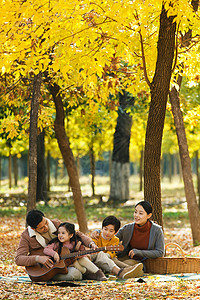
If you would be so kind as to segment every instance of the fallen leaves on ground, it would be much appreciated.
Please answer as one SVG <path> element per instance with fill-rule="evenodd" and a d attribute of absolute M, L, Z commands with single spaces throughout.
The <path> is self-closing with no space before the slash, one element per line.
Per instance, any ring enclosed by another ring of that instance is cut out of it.
<path fill-rule="evenodd" d="M 124 282 L 111 281 L 95 284 L 83 285 L 75 287 L 64 287 L 41 285 L 27 283 L 7 282 L 0 281 L 0 299 L 32 299 L 36 300 L 53 299 L 95 300 L 101 299 L 105 300 L 138 299 L 167 299 L 200 299 L 200 281 L 186 281 L 180 280 L 176 282 L 160 282 L 155 280 L 150 282 L 139 283 L 131 279 Z M 26 275 L 25 268 L 16 266 L 14 262 L 15 251 L 19 242 L 21 232 L 24 230 L 24 219 L 13 217 L 14 218 L 4 217 L 0 219 L 0 238 L 1 242 L 0 261 L 0 276 L 17 276 Z M 192 247 L 192 240 L 190 228 L 179 229 L 173 228 L 165 229 L 165 243 L 174 242 L 179 244 L 184 250 L 186 254 L 198 256 L 200 257 L 200 247 Z M 177 255 L 177 249 L 170 249 L 170 255 Z"/>

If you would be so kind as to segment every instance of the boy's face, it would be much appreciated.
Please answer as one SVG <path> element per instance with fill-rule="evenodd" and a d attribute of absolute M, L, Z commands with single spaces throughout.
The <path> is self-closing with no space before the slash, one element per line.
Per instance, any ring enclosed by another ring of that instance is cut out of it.
<path fill-rule="evenodd" d="M 109 240 L 114 236 L 116 232 L 115 231 L 114 225 L 110 224 L 108 225 L 103 227 L 102 230 L 103 237 L 107 240 Z"/>

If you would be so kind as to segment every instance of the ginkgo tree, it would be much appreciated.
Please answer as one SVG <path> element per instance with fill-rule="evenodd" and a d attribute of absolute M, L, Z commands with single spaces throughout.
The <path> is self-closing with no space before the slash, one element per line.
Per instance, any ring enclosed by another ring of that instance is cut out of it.
<path fill-rule="evenodd" d="M 176 63 L 176 57 L 179 62 L 189 58 L 183 50 L 181 55 L 175 55 L 175 37 L 179 38 L 179 33 L 192 27 L 194 32 L 199 29 L 199 19 L 188 0 L 144 1 L 140 0 L 132 1 L 103 1 L 98 0 L 94 2 L 82 1 L 33 1 L 17 2 L 9 1 L 1 1 L 0 20 L 1 24 L 0 39 L 0 67 L 3 75 L 11 72 L 17 81 L 21 76 L 29 76 L 43 72 L 48 72 L 48 78 L 51 85 L 58 85 L 63 94 L 68 93 L 69 88 L 76 90 L 78 86 L 90 99 L 99 99 L 99 101 L 106 101 L 110 93 L 114 93 L 124 87 L 133 95 L 140 90 L 150 88 L 151 101 L 146 133 L 144 164 L 144 195 L 155 207 L 155 216 L 159 223 L 162 224 L 160 173 L 159 169 L 160 165 L 161 145 L 167 99 L 172 71 Z M 198 35 L 193 44 L 193 50 L 197 49 Z M 127 62 L 127 68 L 120 64 L 121 60 Z"/>

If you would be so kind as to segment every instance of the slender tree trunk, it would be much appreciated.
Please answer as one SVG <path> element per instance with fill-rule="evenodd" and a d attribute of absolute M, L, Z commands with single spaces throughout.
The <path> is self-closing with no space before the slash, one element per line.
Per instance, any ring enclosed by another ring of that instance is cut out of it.
<path fill-rule="evenodd" d="M 196 169 L 197 183 L 197 190 L 199 201 L 198 200 L 199 206 L 199 210 L 200 208 L 200 181 L 199 166 L 199 152 L 197 149 L 196 154 Z"/>
<path fill-rule="evenodd" d="M 18 162 L 17 155 L 14 155 L 13 157 L 13 161 L 14 175 L 14 183 L 16 187 L 18 184 Z"/>
<path fill-rule="evenodd" d="M 38 113 L 39 103 L 40 93 L 40 89 L 42 80 L 42 76 L 41 73 L 38 74 L 34 76 L 33 88 L 33 92 L 31 104 L 30 122 L 29 143 L 29 169 L 28 167 L 29 173 L 28 193 L 27 208 L 27 212 L 33 209 L 35 209 L 36 205 L 36 201 L 37 181 L 37 135 Z"/>
<path fill-rule="evenodd" d="M 167 99 L 169 91 L 169 86 L 170 82 L 174 55 L 175 41 L 176 23 L 174 22 L 172 17 L 167 17 L 167 13 L 163 6 L 160 18 L 160 27 L 157 47 L 158 51 L 155 73 L 151 86 L 151 100 L 146 132 L 144 159 L 144 199 L 150 202 L 153 207 L 153 219 L 163 226 L 161 196 L 160 171 L 160 166 L 161 148 L 165 116 Z"/>
<path fill-rule="evenodd" d="M 168 169 L 169 182 L 171 183 L 172 181 L 172 156 L 170 153 L 168 157 L 169 158 Z"/>
<path fill-rule="evenodd" d="M 81 169 L 80 160 L 79 153 L 76 158 L 77 169 L 79 178 L 80 178 L 81 174 Z"/>
<path fill-rule="evenodd" d="M 55 127 L 55 132 L 59 147 L 63 157 L 70 181 L 70 183 L 72 190 L 75 208 L 77 216 L 79 227 L 82 232 L 87 232 L 88 230 L 85 210 L 81 192 L 78 174 L 74 158 L 70 146 L 68 138 L 66 134 L 64 123 L 65 117 L 64 113 L 64 109 L 62 99 L 59 93 L 60 87 L 56 84 L 49 86 L 56 108 L 56 117 L 54 125 Z"/>
<path fill-rule="evenodd" d="M 140 174 L 140 184 L 139 191 L 142 191 L 143 185 L 143 161 L 144 153 L 143 148 L 140 152 L 140 172 L 139 170 Z"/>
<path fill-rule="evenodd" d="M 57 186 L 58 176 L 58 159 L 56 159 L 55 162 L 55 183 Z"/>
<path fill-rule="evenodd" d="M 41 200 L 47 203 L 48 199 L 47 192 L 46 173 L 45 154 L 45 144 L 44 146 L 45 132 L 43 131 L 38 135 L 37 140 L 37 187 L 36 198 L 36 202 Z"/>
<path fill-rule="evenodd" d="M 47 191 L 50 192 L 50 152 L 48 149 L 47 154 Z"/>
<path fill-rule="evenodd" d="M 174 174 L 176 177 L 178 173 L 177 170 L 177 154 L 175 154 L 174 157 L 174 164 L 173 162 L 174 170 Z"/>
<path fill-rule="evenodd" d="M 11 147 L 9 147 L 9 189 L 13 188 L 12 187 L 12 158 L 11 151 Z"/>
<path fill-rule="evenodd" d="M 116 204 L 119 202 L 123 201 L 123 202 L 129 199 L 129 185 L 130 169 L 129 154 L 130 134 L 131 136 L 132 117 L 126 112 L 126 108 L 134 105 L 134 97 L 125 91 L 124 90 L 122 95 L 121 92 L 119 96 L 119 101 L 120 105 L 118 111 L 118 116 L 117 123 L 114 135 L 114 147 L 112 157 L 112 165 L 110 183 L 110 194 L 109 201 Z"/>
<path fill-rule="evenodd" d="M 90 148 L 90 160 L 91 176 L 91 181 L 92 191 L 92 195 L 95 196 L 95 156 L 94 154 L 93 143 Z"/>
<path fill-rule="evenodd" d="M 2 175 L 2 156 L 0 154 L 0 185 L 1 187 Z"/>
<path fill-rule="evenodd" d="M 182 181 L 182 172 L 181 163 L 180 156 L 178 153 L 178 167 L 179 179 L 181 183 Z"/>
<path fill-rule="evenodd" d="M 180 157 L 181 161 L 183 178 L 186 198 L 188 207 L 188 210 L 191 227 L 193 239 L 193 244 L 195 245 L 200 242 L 200 218 L 198 206 L 196 199 L 195 189 L 194 188 L 192 176 L 191 162 L 190 160 L 185 131 L 182 114 L 180 107 L 179 94 L 174 85 L 170 92 L 170 99 L 172 107 L 172 111 L 178 140 Z M 181 76 L 179 79 L 179 87 L 181 84 Z"/>
<path fill-rule="evenodd" d="M 200 243 L 200 220 L 199 207 L 197 201 L 193 182 L 191 164 L 188 148 L 187 141 L 183 119 L 181 110 L 180 105 L 179 93 L 182 81 L 182 76 L 179 74 L 177 81 L 177 85 L 179 86 L 179 92 L 174 85 L 169 93 L 172 109 L 174 119 L 179 147 L 179 151 L 181 162 L 185 193 L 187 202 L 189 218 L 190 220 L 192 234 L 193 240 L 193 244 L 196 245 Z M 182 44 L 185 46 L 189 46 L 192 35 L 191 29 L 189 29 L 182 38 Z M 195 12 L 198 10 L 199 0 L 192 0 L 191 3 Z"/>

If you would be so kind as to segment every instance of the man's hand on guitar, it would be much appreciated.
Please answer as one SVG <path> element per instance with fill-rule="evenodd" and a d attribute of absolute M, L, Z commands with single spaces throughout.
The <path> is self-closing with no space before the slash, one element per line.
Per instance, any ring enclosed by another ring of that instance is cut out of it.
<path fill-rule="evenodd" d="M 50 257 L 48 256 L 38 256 L 37 262 L 41 264 L 42 264 L 48 268 L 52 268 L 54 265 L 54 264 Z"/>

